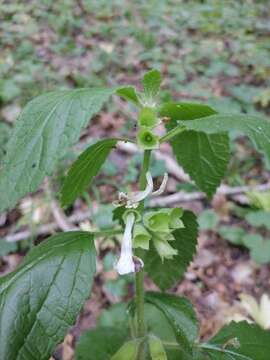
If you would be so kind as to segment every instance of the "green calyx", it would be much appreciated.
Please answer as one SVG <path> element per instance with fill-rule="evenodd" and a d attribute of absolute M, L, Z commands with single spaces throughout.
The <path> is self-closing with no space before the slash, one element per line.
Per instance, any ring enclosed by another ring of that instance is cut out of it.
<path fill-rule="evenodd" d="M 141 248 L 145 250 L 149 250 L 149 243 L 151 239 L 151 234 L 146 230 L 144 226 L 140 224 L 136 224 L 134 228 L 133 235 L 133 248 Z"/>
<path fill-rule="evenodd" d="M 175 208 L 171 209 L 167 208 L 156 211 L 151 211 L 144 215 L 144 223 L 147 228 L 154 232 L 163 232 L 167 233 L 170 232 L 175 229 L 181 228 L 185 227 L 181 219 L 179 218 L 181 218 L 183 214 L 183 210 L 179 208 Z"/>
<path fill-rule="evenodd" d="M 138 145 L 141 149 L 146 150 L 158 149 L 159 147 L 159 138 L 152 132 L 148 129 L 146 128 L 142 128 L 138 133 L 137 137 L 137 141 Z"/>
<path fill-rule="evenodd" d="M 146 213 L 143 217 L 143 222 L 145 226 L 147 231 L 151 234 L 153 242 L 155 248 L 162 260 L 167 259 L 171 259 L 179 252 L 171 246 L 168 242 L 174 241 L 173 231 L 185 227 L 181 219 L 183 212 L 182 208 L 177 208 L 169 209 L 171 208 L 166 208 L 157 211 L 153 211 Z"/>
<path fill-rule="evenodd" d="M 138 121 L 140 126 L 143 127 L 147 128 L 151 128 L 155 127 L 158 123 L 158 119 L 155 112 L 153 108 L 148 107 L 144 107 L 139 114 Z"/>
<path fill-rule="evenodd" d="M 140 212 L 134 209 L 129 209 L 125 211 L 122 216 L 124 223 L 126 223 L 127 217 L 130 213 L 133 213 L 135 217 L 135 223 L 137 223 L 141 221 L 141 216 Z"/>

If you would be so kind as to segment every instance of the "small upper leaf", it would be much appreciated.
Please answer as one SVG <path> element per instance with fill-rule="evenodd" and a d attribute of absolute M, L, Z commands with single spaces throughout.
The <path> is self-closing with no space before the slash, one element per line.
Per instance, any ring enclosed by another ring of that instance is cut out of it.
<path fill-rule="evenodd" d="M 56 345 L 62 341 L 68 329 L 74 322 L 83 304 L 89 295 L 95 270 L 95 250 L 92 234 L 79 231 L 59 234 L 51 237 L 40 245 L 31 250 L 17 270 L 0 279 L 0 359 L 17 360 L 48 360 Z"/>
<path fill-rule="evenodd" d="M 268 360 L 270 352 L 270 334 L 268 331 L 261 329 L 258 325 L 250 324 L 244 321 L 239 323 L 233 322 L 221 329 L 216 336 L 209 341 L 204 348 L 207 353 L 212 356 L 211 359 L 216 359 L 229 360 L 233 359 L 238 360 Z M 207 345 L 210 345 L 207 350 Z"/>
<path fill-rule="evenodd" d="M 149 292 L 145 294 L 145 301 L 152 304 L 158 308 L 165 316 L 172 327 L 174 331 L 176 339 L 179 343 L 180 347 L 184 352 L 188 354 L 192 354 L 194 342 L 197 340 L 198 334 L 198 324 L 195 313 L 191 304 L 187 299 L 182 297 L 178 297 L 174 295 L 157 293 L 158 292 Z"/>
<path fill-rule="evenodd" d="M 57 162 L 65 153 L 69 146 L 73 145 L 78 139 L 82 128 L 86 126 L 91 117 L 99 111 L 102 106 L 115 91 L 115 89 L 111 89 L 94 88 L 92 89 L 82 89 L 58 91 L 48 93 L 40 96 L 29 102 L 22 112 L 16 124 L 7 147 L 7 154 L 3 160 L 3 166 L 0 173 L 0 211 L 12 207 L 25 194 L 36 190 L 45 176 L 53 171 Z"/>
<path fill-rule="evenodd" d="M 117 143 L 117 139 L 105 139 L 97 142 L 86 149 L 73 164 L 70 169 L 65 179 L 63 187 L 61 191 L 61 202 L 63 206 L 71 204 L 85 189 L 91 182 L 94 176 L 96 176 L 111 150 Z"/>
<path fill-rule="evenodd" d="M 227 134 L 214 134 L 210 135 L 199 132 L 191 131 L 184 131 L 175 136 L 171 141 L 172 148 L 178 162 L 190 176 L 199 188 L 206 193 L 210 199 L 215 192 L 225 174 L 229 158 L 229 140 Z M 177 125 L 177 120 L 184 120 L 183 123 L 186 124 L 186 120 L 190 120 L 207 117 L 216 113 L 212 108 L 204 104 L 188 103 L 166 103 L 160 110 L 160 116 L 169 117 L 170 121 L 167 125 L 168 130 L 174 129 Z"/>
<path fill-rule="evenodd" d="M 155 99 L 159 92 L 161 83 L 161 76 L 160 72 L 154 69 L 145 74 L 142 81 L 144 95 L 147 101 L 148 99 L 150 102 Z"/>
<path fill-rule="evenodd" d="M 173 235 L 176 241 L 171 241 L 170 244 L 174 249 L 178 250 L 178 254 L 171 259 L 162 261 L 152 244 L 150 250 L 142 254 L 146 272 L 160 289 L 165 290 L 173 286 L 176 282 L 180 280 L 186 270 L 187 267 L 192 260 L 196 249 L 198 230 L 198 226 L 195 215 L 189 211 L 185 211 L 181 219 L 183 221 L 185 228 L 178 229 L 173 232 Z"/>
<path fill-rule="evenodd" d="M 135 87 L 131 86 L 123 86 L 118 89 L 116 93 L 121 97 L 135 104 L 135 105 L 139 105 L 140 104 L 139 101 Z"/>
<path fill-rule="evenodd" d="M 270 160 L 270 122 L 263 118 L 257 116 L 240 114 L 227 114 L 222 115 L 214 115 L 207 117 L 199 119 L 188 121 L 180 121 L 180 126 L 184 126 L 188 129 L 209 134 L 213 134 L 227 132 L 234 130 L 238 131 L 244 134 L 250 138 L 253 142 L 258 150 L 263 153 L 267 156 L 268 160 Z"/>

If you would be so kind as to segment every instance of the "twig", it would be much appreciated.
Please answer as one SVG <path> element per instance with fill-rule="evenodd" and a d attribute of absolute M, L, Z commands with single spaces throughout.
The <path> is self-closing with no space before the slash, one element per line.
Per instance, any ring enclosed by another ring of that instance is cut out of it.
<path fill-rule="evenodd" d="M 183 192 L 179 192 L 172 195 L 164 196 L 151 199 L 149 203 L 150 207 L 162 206 L 167 205 L 165 206 L 171 205 L 182 202 L 188 202 L 196 200 L 200 200 L 206 198 L 205 194 L 201 192 L 195 192 L 189 193 Z M 267 183 L 259 185 L 253 186 L 248 186 L 230 187 L 225 185 L 221 185 L 216 194 L 221 194 L 227 196 L 232 196 L 237 195 L 251 191 L 258 191 L 262 192 L 270 189 L 270 183 Z"/>
<path fill-rule="evenodd" d="M 167 206 L 179 203 L 187 202 L 204 199 L 206 197 L 204 193 L 199 192 L 188 193 L 180 192 L 172 195 L 154 198 L 150 201 L 149 205 L 150 207 L 163 206 Z M 249 191 L 254 191 L 254 190 L 262 192 L 270 189 L 270 182 L 268 183 L 255 186 L 247 186 L 231 187 L 224 185 L 221 186 L 217 192 L 217 194 L 221 194 L 227 196 L 239 197 L 239 195 Z M 78 211 L 69 217 L 67 217 L 67 222 L 72 225 L 72 230 L 76 230 L 75 224 L 79 223 L 88 219 L 90 215 L 89 212 Z M 54 222 L 48 224 L 42 225 L 39 228 L 36 232 L 36 236 L 50 234 L 60 229 L 59 224 L 60 223 Z M 7 235 L 4 239 L 8 242 L 15 242 L 24 240 L 28 238 L 32 235 L 29 230 L 25 230 L 14 234 Z"/>
<path fill-rule="evenodd" d="M 14 234 L 7 235 L 4 239 L 8 242 L 15 242 L 24 240 L 32 236 L 32 234 L 29 230 L 25 230 Z M 77 223 L 79 223 L 88 219 L 89 219 L 89 212 L 81 212 L 81 211 L 75 213 L 69 217 L 67 219 L 69 223 L 69 224 L 73 224 L 74 226 L 72 230 L 76 230 L 75 225 Z M 55 222 L 52 222 L 52 223 L 41 225 L 38 230 L 37 230 L 35 235 L 44 235 L 52 233 L 58 230 L 59 228 L 59 224 Z"/>

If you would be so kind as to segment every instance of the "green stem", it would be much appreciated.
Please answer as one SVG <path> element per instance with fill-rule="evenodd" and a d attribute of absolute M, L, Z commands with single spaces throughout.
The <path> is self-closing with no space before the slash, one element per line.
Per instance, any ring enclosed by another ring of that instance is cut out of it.
<path fill-rule="evenodd" d="M 135 277 L 136 299 L 135 297 L 136 304 L 137 326 L 137 337 L 143 338 L 145 335 L 144 307 L 144 272 L 142 268 L 140 271 L 136 273 Z M 149 168 L 151 154 L 151 150 L 145 150 L 144 153 L 143 162 L 140 175 L 139 184 L 140 190 L 144 190 L 146 186 L 146 174 Z M 139 348 L 137 359 L 139 360 L 143 360 L 144 356 L 144 344 Z M 144 208 L 144 200 L 139 205 L 138 209 L 141 213 Z"/>
<path fill-rule="evenodd" d="M 167 132 L 168 133 L 164 135 L 164 136 L 160 138 L 160 143 L 166 142 L 172 139 L 177 135 L 182 132 L 186 130 L 186 128 L 182 125 L 180 125 L 178 126 Z"/>

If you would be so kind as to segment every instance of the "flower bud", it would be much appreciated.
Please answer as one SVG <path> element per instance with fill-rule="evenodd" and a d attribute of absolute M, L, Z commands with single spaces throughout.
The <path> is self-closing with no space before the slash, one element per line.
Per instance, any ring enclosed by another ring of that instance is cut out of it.
<path fill-rule="evenodd" d="M 149 212 L 144 215 L 144 224 L 145 224 L 147 228 L 154 232 L 168 232 L 170 231 L 169 226 L 169 219 L 170 221 L 169 213 L 165 211 L 159 210 L 161 211 L 153 211 Z"/>
<path fill-rule="evenodd" d="M 147 230 L 142 225 L 138 224 L 136 224 L 134 228 L 133 237 L 133 248 L 139 248 L 137 247 L 147 250 L 149 250 L 149 242 L 151 238 L 151 236 Z"/>
<path fill-rule="evenodd" d="M 142 127 L 152 128 L 158 124 L 158 119 L 155 112 L 152 108 L 148 107 L 144 107 L 141 111 L 138 118 L 139 124 Z"/>
<path fill-rule="evenodd" d="M 150 335 L 149 338 L 149 344 L 151 359 L 160 360 L 167 360 L 167 356 L 163 345 L 161 340 L 157 337 L 153 335 Z"/>
<path fill-rule="evenodd" d="M 132 340 L 123 344 L 121 348 L 111 357 L 111 360 L 132 360 L 136 359 L 139 343 L 139 341 L 137 340 Z"/>
<path fill-rule="evenodd" d="M 137 136 L 137 139 L 138 145 L 141 149 L 145 150 L 158 149 L 159 147 L 159 141 L 158 137 L 149 130 L 146 128 L 142 128 L 139 132 Z"/>

